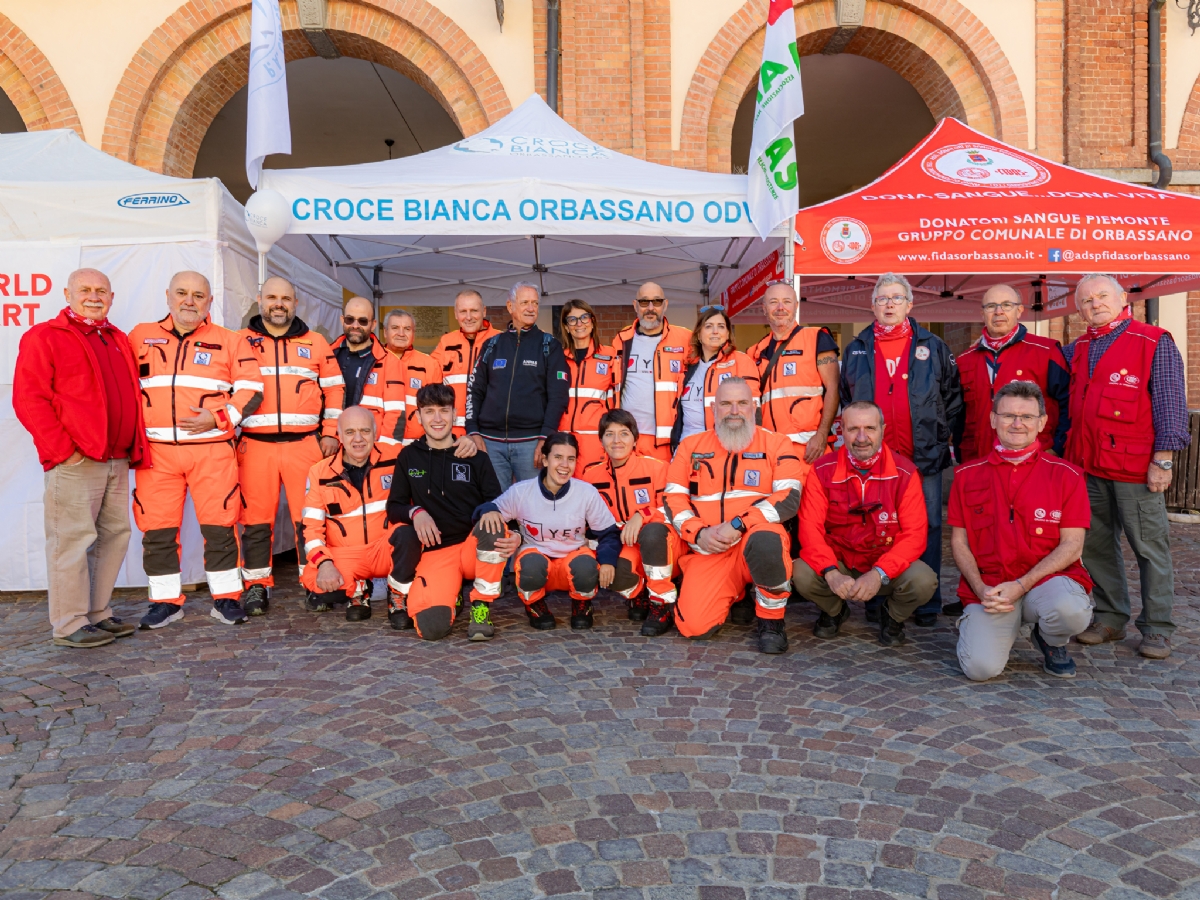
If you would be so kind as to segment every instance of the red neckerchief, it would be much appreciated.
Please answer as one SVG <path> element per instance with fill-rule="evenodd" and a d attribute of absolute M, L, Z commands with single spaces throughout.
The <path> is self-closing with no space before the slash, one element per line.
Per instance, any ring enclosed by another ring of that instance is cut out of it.
<path fill-rule="evenodd" d="M 1087 333 L 1089 339 L 1094 340 L 1110 333 L 1124 322 L 1132 318 L 1132 308 L 1128 305 L 1122 309 L 1121 313 L 1110 322 L 1105 325 L 1099 326 L 1088 326 Z"/>
<path fill-rule="evenodd" d="M 853 455 L 847 447 L 847 455 L 851 466 L 862 472 L 869 472 L 876 466 L 881 459 L 883 454 L 883 445 L 881 444 L 879 449 L 873 456 L 866 460 L 860 460 Z"/>
<path fill-rule="evenodd" d="M 1030 459 L 1039 450 L 1039 445 L 1036 440 L 1030 447 L 1025 450 L 1018 451 L 1008 450 L 998 443 L 995 445 L 994 449 L 998 456 L 1004 461 L 1013 465 L 1019 465 Z"/>
<path fill-rule="evenodd" d="M 1019 325 L 1014 325 L 1013 329 L 1007 334 L 997 339 L 993 339 L 988 333 L 986 329 L 982 333 L 980 339 L 980 344 L 995 353 L 997 353 L 1011 341 L 1015 336 Z"/>
<path fill-rule="evenodd" d="M 886 326 L 877 321 L 874 324 L 874 333 L 877 340 L 885 340 L 900 339 L 908 337 L 912 334 L 912 330 L 911 325 L 907 317 L 902 322 L 892 326 Z"/>
<path fill-rule="evenodd" d="M 66 307 L 64 311 L 68 319 L 74 324 L 79 327 L 87 334 L 91 329 L 100 331 L 111 330 L 115 327 L 111 324 L 107 318 L 98 321 L 75 313 L 70 307 Z"/>

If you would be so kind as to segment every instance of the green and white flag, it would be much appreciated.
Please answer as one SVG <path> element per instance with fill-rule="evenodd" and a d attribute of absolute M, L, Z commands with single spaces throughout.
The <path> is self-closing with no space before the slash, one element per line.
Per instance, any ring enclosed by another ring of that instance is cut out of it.
<path fill-rule="evenodd" d="M 792 0 L 771 0 L 759 79 L 748 174 L 748 204 L 755 227 L 763 239 L 782 221 L 796 215 L 799 197 L 793 121 L 804 113 L 804 106 Z"/>

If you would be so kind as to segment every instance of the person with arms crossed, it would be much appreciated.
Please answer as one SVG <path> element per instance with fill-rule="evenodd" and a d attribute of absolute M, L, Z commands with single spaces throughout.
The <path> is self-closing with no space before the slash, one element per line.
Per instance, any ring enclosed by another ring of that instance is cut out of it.
<path fill-rule="evenodd" d="M 374 365 L 384 359 L 385 349 L 375 336 L 376 324 L 374 305 L 370 300 L 357 296 L 346 301 L 342 318 L 344 333 L 333 342 L 331 347 L 343 375 L 344 383 L 343 407 L 359 405 L 365 383 Z"/>
<path fill-rule="evenodd" d="M 676 418 L 672 434 L 671 447 L 673 453 L 682 439 L 713 428 L 713 407 L 716 389 L 722 381 L 732 376 L 743 378 L 747 383 L 757 404 L 759 399 L 758 370 L 751 358 L 735 348 L 731 321 L 722 306 L 705 306 L 699 310 L 697 322 L 689 343 L 689 354 L 685 367 L 679 414 Z"/>
<path fill-rule="evenodd" d="M 465 410 L 468 380 L 484 344 L 491 338 L 500 334 L 486 318 L 486 308 L 479 292 L 473 289 L 465 289 L 456 296 L 454 303 L 454 314 L 460 328 L 442 336 L 431 355 L 440 368 L 443 382 L 453 388 L 456 396 L 454 437 L 461 437 L 466 434 Z"/>
<path fill-rule="evenodd" d="M 958 593 L 966 608 L 959 622 L 957 653 L 962 671 L 971 681 L 983 681 L 1002 674 L 1023 621 L 1033 623 L 1031 637 L 1043 656 L 1043 670 L 1054 676 L 1072 678 L 1077 668 L 1065 649 L 1071 637 L 1086 629 L 1091 619 L 1090 578 L 1079 561 L 1091 515 L 1083 470 L 1048 454 L 1040 442 L 1048 417 L 1040 387 L 1032 381 L 1011 381 L 996 392 L 990 426 L 998 440 L 989 456 L 958 467 L 951 491 L 948 520 L 952 528 L 952 551 L 961 575 Z"/>
<path fill-rule="evenodd" d="M 67 305 L 54 319 L 34 325 L 21 339 L 13 380 L 12 399 L 15 415 L 30 433 L 44 469 L 44 513 L 49 614 L 54 645 L 79 648 L 100 646 L 134 633 L 135 627 L 112 615 L 111 596 L 130 541 L 128 472 L 148 462 L 150 452 L 142 419 L 136 363 L 126 335 L 107 320 L 114 298 L 109 278 L 96 269 L 84 268 L 71 272 L 64 290 Z"/>
<path fill-rule="evenodd" d="M 521 545 L 519 535 L 509 535 L 506 528 L 494 532 L 473 523 L 474 509 L 499 497 L 501 491 L 487 453 L 459 459 L 454 452 L 455 393 L 448 384 L 425 385 L 417 394 L 417 410 L 424 434 L 399 452 L 387 504 L 388 521 L 399 524 L 392 539 L 400 554 L 395 570 L 389 578 L 389 622 L 397 630 L 415 627 L 421 638 L 436 641 L 451 632 L 464 579 L 473 581 L 467 637 L 472 641 L 490 640 L 495 634 L 489 608 L 500 594 L 504 562 Z"/>
<path fill-rule="evenodd" d="M 834 454 L 821 457 L 808 473 L 800 507 L 800 558 L 796 561 L 793 579 L 797 591 L 817 605 L 821 611 L 812 631 L 817 638 L 833 638 L 850 613 L 850 602 L 881 601 L 878 641 L 885 646 L 905 643 L 904 621 L 933 595 L 938 576 L 919 558 L 924 550 L 928 526 L 920 475 L 913 463 L 886 446 L 883 412 L 871 401 L 855 401 L 842 410 L 842 428 L 845 444 Z"/>
<path fill-rule="evenodd" d="M 1174 580 L 1165 497 L 1171 482 L 1174 451 L 1185 449 L 1190 442 L 1183 358 L 1168 331 L 1133 319 L 1125 291 L 1111 274 L 1086 275 L 1075 288 L 1076 306 L 1089 329 L 1063 351 L 1070 368 L 1070 405 L 1072 421 L 1064 456 L 1086 472 L 1092 518 L 1082 552 L 1083 563 L 1094 582 L 1095 608 L 1092 625 L 1076 637 L 1080 643 L 1093 644 L 1123 640 L 1131 609 L 1120 537 L 1123 532 L 1135 554 L 1140 572 L 1142 610 L 1135 623 L 1143 637 L 1137 652 L 1151 660 L 1170 657 Z"/>
<path fill-rule="evenodd" d="M 238 471 L 243 501 L 241 524 L 242 577 L 247 589 L 243 602 L 244 611 L 251 616 L 264 614 L 268 607 L 268 589 L 274 586 L 272 562 L 274 529 L 282 484 L 295 528 L 297 554 L 302 564 L 303 531 L 300 524 L 308 472 L 316 462 L 337 452 L 336 420 L 342 409 L 344 379 L 328 342 L 296 315 L 297 301 L 294 285 L 277 275 L 266 280 L 258 296 L 259 312 L 241 333 L 257 356 L 264 386 L 263 401 L 256 411 L 242 420 L 237 450 Z"/>
<path fill-rule="evenodd" d="M 612 406 L 616 363 L 613 349 L 600 344 L 596 331 L 596 315 L 591 306 L 581 299 L 567 300 L 560 313 L 560 335 L 564 348 L 570 383 L 568 405 L 559 424 L 559 430 L 573 434 L 579 443 L 580 451 L 577 463 L 577 474 L 580 478 L 588 465 L 605 459 L 605 452 L 597 430 L 599 420 Z"/>
<path fill-rule="evenodd" d="M 599 588 L 611 587 L 621 549 L 620 529 L 602 498 L 591 484 L 573 477 L 578 450 L 574 436 L 556 431 L 545 440 L 546 467 L 539 477 L 512 485 L 498 499 L 482 505 L 477 511 L 482 528 L 496 535 L 507 520 L 516 520 L 528 545 L 517 554 L 515 565 L 517 592 L 526 607 L 531 626 L 539 631 L 556 628 L 556 622 L 544 598 L 548 590 L 568 590 L 572 601 L 570 624 L 574 631 L 593 627 L 592 601 Z M 598 543 L 595 552 L 588 547 L 589 532 Z"/>

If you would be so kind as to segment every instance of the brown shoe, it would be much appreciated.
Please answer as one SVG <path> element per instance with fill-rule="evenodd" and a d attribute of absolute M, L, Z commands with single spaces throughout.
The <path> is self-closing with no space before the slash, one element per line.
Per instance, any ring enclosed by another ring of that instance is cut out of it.
<path fill-rule="evenodd" d="M 1098 645 L 1103 643 L 1123 640 L 1126 635 L 1124 630 L 1118 630 L 1094 621 L 1086 630 L 1074 637 L 1079 643 L 1087 645 Z"/>
<path fill-rule="evenodd" d="M 115 637 L 111 634 L 91 625 L 85 625 L 80 628 L 70 635 L 63 637 L 54 637 L 52 643 L 57 646 L 77 648 L 88 648 L 102 646 L 114 641 Z"/>
<path fill-rule="evenodd" d="M 1159 660 L 1168 658 L 1171 654 L 1170 639 L 1160 634 L 1148 634 L 1143 636 L 1142 640 L 1138 648 L 1138 654 L 1145 658 Z"/>
<path fill-rule="evenodd" d="M 101 630 L 111 634 L 116 638 L 131 636 L 137 629 L 135 625 L 125 622 L 118 618 L 114 617 L 110 617 L 95 623 L 95 627 Z"/>

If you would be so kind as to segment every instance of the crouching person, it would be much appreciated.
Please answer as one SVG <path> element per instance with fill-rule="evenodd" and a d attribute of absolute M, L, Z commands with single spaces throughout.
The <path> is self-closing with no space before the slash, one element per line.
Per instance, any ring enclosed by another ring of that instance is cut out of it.
<path fill-rule="evenodd" d="M 395 460 L 384 461 L 375 446 L 376 428 L 373 413 L 362 407 L 350 407 L 338 418 L 339 451 L 315 464 L 309 471 L 302 520 L 302 534 L 298 536 L 307 559 L 300 581 L 307 590 L 306 607 L 311 611 L 327 611 L 334 602 L 347 602 L 346 621 L 363 621 L 370 618 L 372 579 L 390 575 L 401 554 L 391 540 L 394 529 L 388 521 L 386 507 Z"/>
<path fill-rule="evenodd" d="M 1049 675 L 1074 678 L 1077 670 L 1065 647 L 1071 637 L 1084 631 L 1091 621 L 1092 603 L 1088 595 L 1092 583 L 1080 560 L 1091 513 L 1087 484 L 1082 469 L 1045 453 L 1037 440 L 1048 419 L 1043 396 L 1035 382 L 1014 381 L 997 391 L 990 420 L 999 441 L 989 456 L 957 468 L 949 504 L 953 556 L 962 575 L 958 592 L 965 609 L 959 622 L 958 657 L 965 676 L 977 682 L 1001 675 L 1023 622 L 1033 623 L 1031 639 L 1043 655 L 1043 668 Z"/>
<path fill-rule="evenodd" d="M 887 598 L 880 616 L 879 642 L 886 646 L 905 643 L 904 621 L 935 593 L 938 577 L 920 558 L 925 549 L 928 527 L 921 476 L 914 463 L 885 446 L 883 412 L 871 401 L 855 401 L 844 408 L 842 416 L 845 445 L 835 454 L 820 458 L 807 475 L 800 513 L 800 557 L 795 564 L 794 585 L 798 592 L 822 610 L 812 632 L 819 638 L 835 637 L 850 611 L 849 601 L 866 602 L 876 597 Z"/>
<path fill-rule="evenodd" d="M 439 383 L 423 386 L 416 394 L 416 413 L 424 435 L 400 450 L 387 503 L 388 520 L 399 525 L 391 538 L 399 553 L 395 570 L 389 578 L 389 621 L 395 630 L 414 628 L 425 641 L 445 637 L 453 627 L 463 581 L 472 581 L 467 638 L 472 641 L 489 641 L 495 634 L 489 607 L 500 594 L 504 562 L 520 544 L 520 536 L 509 534 L 503 522 L 473 525 L 474 509 L 499 497 L 502 491 L 487 453 L 478 453 L 472 441 L 456 442 L 453 434 L 456 394 L 451 386 Z"/>

